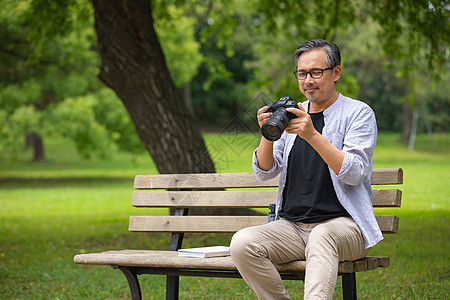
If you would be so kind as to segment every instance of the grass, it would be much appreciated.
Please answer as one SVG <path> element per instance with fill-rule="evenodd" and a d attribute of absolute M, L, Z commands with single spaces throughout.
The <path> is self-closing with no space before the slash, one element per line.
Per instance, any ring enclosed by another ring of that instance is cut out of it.
<path fill-rule="evenodd" d="M 131 233 L 127 231 L 128 215 L 150 213 L 144 209 L 134 210 L 130 205 L 133 175 L 158 173 L 152 161 L 146 154 L 135 156 L 116 154 L 111 161 L 81 160 L 67 141 L 48 142 L 49 163 L 30 163 L 30 153 L 16 153 L 17 160 L 11 160 L 6 152 L 0 153 L 0 299 L 129 299 L 129 293 L 126 281 L 121 273 L 107 267 L 74 265 L 72 259 L 74 254 L 112 249 L 167 249 L 168 235 Z M 402 208 L 376 211 L 382 213 L 395 213 L 401 217 L 399 235 L 389 236 L 372 250 L 371 255 L 391 255 L 391 267 L 358 274 L 358 295 L 360 299 L 448 299 L 450 291 L 449 276 L 449 258 L 450 188 L 448 182 L 450 163 L 450 134 L 435 135 L 437 151 L 433 151 L 428 135 L 417 137 L 415 152 L 409 152 L 399 143 L 397 134 L 380 134 L 374 160 L 375 168 L 403 167 L 406 181 L 402 187 L 404 198 Z M 237 135 L 205 134 L 206 143 L 219 172 L 251 172 L 250 159 L 253 148 L 257 145 L 257 137 L 252 134 Z M 241 279 L 182 278 L 180 299 L 255 299 L 254 294 Z M 147 276 L 140 278 L 144 297 L 148 299 L 164 299 L 164 276 Z M 227 243 L 230 236 L 207 236 L 198 234 L 187 236 L 184 246 Z M 302 299 L 302 282 L 285 282 L 293 299 Z M 341 298 L 342 288 L 339 279 L 334 298 Z M 151 210 L 151 214 L 166 214 L 167 210 Z"/>

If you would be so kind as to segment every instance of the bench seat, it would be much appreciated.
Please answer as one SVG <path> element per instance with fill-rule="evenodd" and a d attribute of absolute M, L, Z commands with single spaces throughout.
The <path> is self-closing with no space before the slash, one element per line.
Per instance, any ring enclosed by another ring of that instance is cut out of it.
<path fill-rule="evenodd" d="M 122 250 L 116 251 L 112 250 L 99 253 L 81 254 L 75 256 L 74 262 L 78 264 L 95 265 L 114 265 L 136 267 L 148 267 L 168 269 L 196 269 L 230 271 L 237 271 L 231 256 L 207 258 L 196 258 L 179 256 L 177 251 L 134 250 Z M 340 262 L 338 270 L 339 273 L 351 273 L 371 270 L 380 267 L 388 267 L 390 263 L 389 257 L 367 257 L 358 261 Z M 295 261 L 275 266 L 281 272 L 305 272 L 306 261 Z"/>

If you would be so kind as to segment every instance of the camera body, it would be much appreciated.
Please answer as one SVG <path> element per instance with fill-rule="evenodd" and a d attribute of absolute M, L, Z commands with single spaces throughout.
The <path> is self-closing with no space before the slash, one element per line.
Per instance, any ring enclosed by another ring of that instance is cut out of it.
<path fill-rule="evenodd" d="M 267 104 L 268 108 L 267 112 L 271 112 L 273 113 L 270 118 L 265 122 L 261 128 L 261 133 L 266 139 L 270 141 L 274 141 L 278 140 L 281 136 L 287 125 L 292 118 L 298 117 L 294 114 L 287 112 L 286 108 L 293 107 L 298 108 L 297 102 L 296 102 L 289 96 L 285 96 L 280 98 L 277 102 L 271 102 Z"/>

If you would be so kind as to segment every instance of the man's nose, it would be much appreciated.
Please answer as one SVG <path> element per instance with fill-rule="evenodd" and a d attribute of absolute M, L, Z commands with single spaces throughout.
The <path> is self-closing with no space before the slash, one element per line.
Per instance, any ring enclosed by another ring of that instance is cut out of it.
<path fill-rule="evenodd" d="M 304 80 L 305 83 L 310 83 L 314 82 L 314 80 L 309 72 L 308 74 L 307 72 L 306 77 Z"/>

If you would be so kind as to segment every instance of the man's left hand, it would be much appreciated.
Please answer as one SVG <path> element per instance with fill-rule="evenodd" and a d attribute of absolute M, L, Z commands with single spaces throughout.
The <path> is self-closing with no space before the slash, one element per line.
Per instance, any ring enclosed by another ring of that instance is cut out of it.
<path fill-rule="evenodd" d="M 315 135 L 320 134 L 314 127 L 310 115 L 306 112 L 301 103 L 299 103 L 298 108 L 287 108 L 287 111 L 296 115 L 298 117 L 291 119 L 288 125 L 285 129 L 286 132 L 292 134 L 297 134 L 302 138 L 307 141 Z"/>

